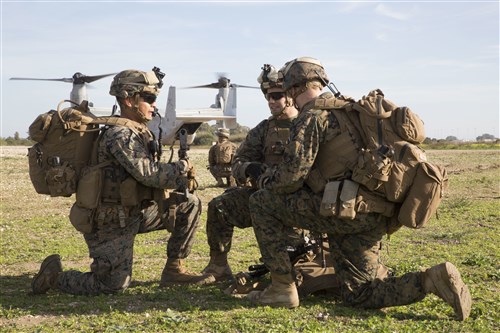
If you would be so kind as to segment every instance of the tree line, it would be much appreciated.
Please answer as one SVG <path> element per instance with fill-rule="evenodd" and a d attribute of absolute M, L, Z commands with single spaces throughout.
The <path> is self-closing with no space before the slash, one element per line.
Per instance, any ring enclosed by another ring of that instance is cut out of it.
<path fill-rule="evenodd" d="M 211 146 L 213 142 L 217 142 L 217 137 L 214 133 L 219 126 L 217 124 L 213 125 L 209 125 L 208 123 L 203 123 L 196 133 L 193 145 L 198 146 Z M 29 138 L 21 138 L 19 132 L 15 132 L 13 137 L 0 138 L 0 146 L 32 146 L 35 142 Z M 230 130 L 231 137 L 230 138 L 231 141 L 238 144 L 242 142 L 245 138 L 250 129 L 249 127 L 238 124 L 236 128 Z M 463 141 L 454 136 L 448 136 L 444 139 L 439 139 L 427 137 L 423 143 L 430 146 L 438 144 L 449 143 L 456 143 L 458 144 Z M 500 143 L 500 139 L 490 134 L 486 133 L 476 137 L 476 142 L 487 143 Z"/>

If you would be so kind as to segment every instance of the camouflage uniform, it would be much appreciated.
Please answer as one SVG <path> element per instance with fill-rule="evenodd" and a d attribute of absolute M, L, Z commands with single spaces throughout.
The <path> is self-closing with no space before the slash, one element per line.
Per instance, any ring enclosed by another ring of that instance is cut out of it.
<path fill-rule="evenodd" d="M 174 164 L 155 162 L 154 153 L 150 148 L 152 136 L 146 125 L 136 124 L 144 129 L 141 133 L 127 127 L 115 126 L 105 130 L 98 144 L 98 163 L 112 161 L 111 165 L 104 169 L 105 176 L 101 203 L 94 215 L 94 231 L 84 235 L 92 260 L 91 271 L 84 273 L 73 270 L 60 273 L 57 279 L 56 288 L 71 294 L 93 295 L 117 292 L 128 287 L 132 275 L 133 247 L 135 235 L 166 228 L 160 217 L 157 203 L 152 200 L 152 188 L 177 188 L 180 180 L 178 166 Z M 201 204 L 198 198 L 193 195 L 188 198 L 181 196 L 171 197 L 162 205 L 168 208 L 173 201 L 177 203 L 175 226 L 167 245 L 167 258 L 186 258 L 191 250 L 201 211 Z M 143 198 L 137 205 L 124 207 L 120 202 L 119 190 L 120 182 L 131 176 L 138 182 L 137 186 L 143 188 Z M 163 213 L 169 214 L 167 210 Z"/>
<path fill-rule="evenodd" d="M 219 187 L 220 186 L 224 185 L 222 178 L 226 178 L 228 186 L 234 186 L 235 184 L 234 179 L 231 173 L 231 161 L 232 159 L 236 150 L 236 145 L 228 140 L 226 139 L 225 141 L 219 142 L 212 146 L 209 150 L 208 159 L 209 165 L 209 169 L 211 173 L 217 181 Z M 225 163 L 220 163 L 221 155 L 227 155 L 230 154 L 230 156 L 226 156 L 230 161 Z"/>
<path fill-rule="evenodd" d="M 250 195 L 254 193 L 256 189 L 249 187 L 238 187 L 228 189 L 222 194 L 211 200 L 208 205 L 207 220 L 207 226 L 206 226 L 208 241 L 211 252 L 229 252 L 231 247 L 231 243 L 234 227 L 243 228 L 251 227 L 252 223 L 248 206 Z M 293 119 L 277 120 L 271 117 L 262 121 L 254 128 L 250 130 L 245 140 L 238 149 L 235 156 L 233 166 L 233 173 L 236 179 L 240 183 L 246 183 L 246 179 L 242 174 L 241 170 L 246 162 L 260 162 L 270 166 L 276 165 L 282 158 L 282 153 L 281 149 L 276 150 L 276 146 L 282 147 L 283 142 L 280 143 L 277 136 L 273 136 L 276 140 L 274 146 L 274 152 L 269 141 L 273 140 L 268 138 L 269 131 L 276 133 L 284 129 L 287 137 Z M 289 230 L 287 232 L 287 244 L 293 243 L 301 241 L 300 232 L 296 233 Z"/>
<path fill-rule="evenodd" d="M 285 230 L 291 227 L 299 227 L 328 234 L 335 269 L 341 283 L 341 297 L 348 304 L 366 308 L 379 308 L 413 303 L 425 297 L 421 281 L 421 272 L 408 273 L 400 277 L 389 277 L 383 280 L 376 277 L 381 264 L 379 254 L 382 239 L 389 225 L 389 219 L 377 213 L 357 214 L 354 220 L 344 220 L 333 217 L 324 217 L 319 214 L 320 203 L 322 199 L 322 193 L 315 193 L 303 183 L 314 166 L 315 159 L 322 144 L 340 134 L 339 123 L 331 112 L 314 108 L 315 100 L 305 104 L 291 129 L 290 142 L 285 148 L 284 161 L 276 170 L 262 176 L 265 189 L 257 191 L 250 198 L 249 207 L 256 236 L 264 262 L 271 272 L 288 275 L 291 271 L 290 261 L 286 249 L 287 242 Z M 332 94 L 326 93 L 317 98 L 333 98 Z"/>

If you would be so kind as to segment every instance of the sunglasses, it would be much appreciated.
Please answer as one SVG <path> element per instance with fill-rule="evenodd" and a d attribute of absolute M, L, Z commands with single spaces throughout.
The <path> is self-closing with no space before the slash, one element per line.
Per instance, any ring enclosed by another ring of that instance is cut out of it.
<path fill-rule="evenodd" d="M 285 97 L 285 93 L 283 92 L 273 92 L 271 93 L 267 93 L 266 96 L 265 96 L 268 101 L 272 98 L 275 101 L 281 100 L 280 99 Z"/>
<path fill-rule="evenodd" d="M 149 104 L 153 104 L 156 101 L 157 97 L 155 94 L 147 93 L 139 93 L 139 95 L 144 101 L 145 102 Z"/>

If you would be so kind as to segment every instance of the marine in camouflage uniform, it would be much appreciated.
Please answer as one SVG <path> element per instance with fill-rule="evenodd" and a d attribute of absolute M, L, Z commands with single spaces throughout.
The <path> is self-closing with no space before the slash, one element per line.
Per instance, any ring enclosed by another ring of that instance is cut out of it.
<path fill-rule="evenodd" d="M 228 128 L 220 128 L 214 133 L 218 138 L 218 142 L 209 149 L 208 158 L 209 166 L 209 170 L 216 180 L 219 187 L 229 187 L 236 186 L 236 183 L 231 171 L 231 166 L 237 146 L 229 140 L 230 133 Z M 226 184 L 224 184 L 223 178 L 226 178 Z"/>
<path fill-rule="evenodd" d="M 284 66 L 285 88 L 301 111 L 291 130 L 290 141 L 285 149 L 284 162 L 274 170 L 269 170 L 259 178 L 260 190 L 251 196 L 249 205 L 255 233 L 264 262 L 271 272 L 272 285 L 265 290 L 252 292 L 247 296 L 253 303 L 293 308 L 300 304 L 290 268 L 290 262 L 286 249 L 287 242 L 284 230 L 289 227 L 300 227 L 328 234 L 335 270 L 341 284 L 341 298 L 346 304 L 364 308 L 379 308 L 410 304 L 421 300 L 429 293 L 436 294 L 452 306 L 458 319 L 463 320 L 469 316 L 471 304 L 470 294 L 457 269 L 450 263 L 443 263 L 421 272 L 411 272 L 399 277 L 376 278 L 381 263 L 379 254 L 382 240 L 391 225 L 389 218 L 377 213 L 357 213 L 354 219 L 343 219 L 334 216 L 328 217 L 319 214 L 323 193 L 314 193 L 308 185 L 310 173 L 317 167 L 315 161 L 331 140 L 335 140 L 341 133 L 339 122 L 332 113 L 321 109 L 322 99 L 336 98 L 329 93 L 320 94 L 323 88 L 329 81 L 321 64 L 315 59 L 306 57 L 293 60 Z M 322 155 L 333 163 L 340 157 L 330 151 L 328 156 Z M 350 178 L 348 172 L 330 181 Z"/>
<path fill-rule="evenodd" d="M 243 184 L 251 184 L 265 168 L 274 166 L 282 162 L 283 147 L 289 135 L 289 129 L 298 112 L 293 106 L 286 106 L 286 100 L 282 86 L 282 79 L 278 80 L 277 71 L 271 65 L 265 65 L 261 74 L 258 79 L 272 114 L 269 118 L 261 121 L 257 126 L 250 130 L 244 141 L 239 147 L 235 155 L 232 172 L 238 183 Z M 232 272 L 227 260 L 228 253 L 231 248 L 234 227 L 243 228 L 251 227 L 252 223 L 248 206 L 250 195 L 256 191 L 256 187 L 248 186 L 229 188 L 222 194 L 211 200 L 208 205 L 206 230 L 210 252 L 210 262 L 202 272 L 213 274 L 219 281 L 232 278 Z M 289 228 L 287 232 L 287 245 L 303 243 L 302 231 Z"/>
<path fill-rule="evenodd" d="M 129 286 L 132 275 L 133 251 L 134 240 L 137 234 L 169 228 L 172 233 L 167 245 L 167 263 L 163 271 L 160 286 L 188 283 L 206 283 L 215 281 L 212 276 L 195 274 L 186 271 L 182 266 L 184 259 L 190 254 L 201 213 L 201 202 L 194 194 L 187 195 L 173 193 L 165 200 L 162 196 L 164 189 L 181 189 L 188 185 L 187 177 L 193 170 L 188 161 L 165 163 L 159 161 L 161 153 L 158 143 L 146 125 L 156 112 L 155 101 L 161 85 L 162 73 L 158 71 L 145 72 L 128 70 L 116 75 L 110 89 L 110 94 L 116 96 L 120 105 L 122 122 L 117 125 L 104 129 L 98 139 L 96 163 L 103 165 L 103 183 L 101 189 L 100 203 L 93 213 L 93 231 L 83 234 L 93 261 L 89 272 L 82 272 L 74 270 L 63 271 L 59 255 L 52 255 L 45 259 L 38 274 L 33 279 L 32 286 L 34 294 L 41 294 L 52 288 L 71 294 L 84 295 L 93 295 L 114 293 L 125 289 Z"/>

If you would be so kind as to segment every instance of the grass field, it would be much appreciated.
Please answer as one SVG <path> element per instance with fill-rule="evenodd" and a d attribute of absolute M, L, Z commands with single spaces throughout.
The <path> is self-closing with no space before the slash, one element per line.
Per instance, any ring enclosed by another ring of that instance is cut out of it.
<path fill-rule="evenodd" d="M 18 151 L 0 147 L 1 164 L 0 223 L 0 332 L 500 332 L 500 295 L 499 291 L 500 268 L 499 234 L 500 211 L 500 154 L 498 150 L 478 151 L 427 151 L 430 159 L 447 167 L 450 179 L 450 187 L 439 211 L 439 219 L 434 218 L 426 228 L 421 230 L 401 229 L 384 242 L 383 261 L 399 275 L 446 261 L 453 262 L 459 269 L 472 294 L 473 302 L 471 317 L 465 322 L 454 321 L 452 309 L 435 296 L 428 296 L 421 302 L 412 305 L 378 310 L 362 310 L 345 307 L 337 300 L 323 296 L 309 297 L 303 300 L 299 308 L 292 310 L 253 306 L 244 300 L 226 295 L 221 291 L 227 286 L 223 284 L 204 287 L 184 287 L 160 289 L 158 283 L 165 260 L 166 242 L 170 234 L 164 231 L 137 236 L 135 248 L 133 284 L 121 294 L 93 297 L 75 296 L 54 292 L 39 296 L 31 295 L 30 283 L 42 260 L 52 253 L 61 253 L 64 268 L 88 271 L 90 262 L 83 237 L 72 227 L 67 218 L 73 198 L 53 198 L 35 193 L 29 180 L 26 150 Z M 204 206 L 201 224 L 193 250 L 187 262 L 190 269 L 199 271 L 207 264 L 209 252 L 205 234 L 206 207 L 211 198 L 222 192 L 205 168 L 207 150 L 193 149 L 190 154 L 198 170 L 200 187 L 197 192 Z M 252 229 L 236 229 L 230 260 L 234 273 L 247 269 L 248 265 L 258 262 L 259 255 Z"/>

